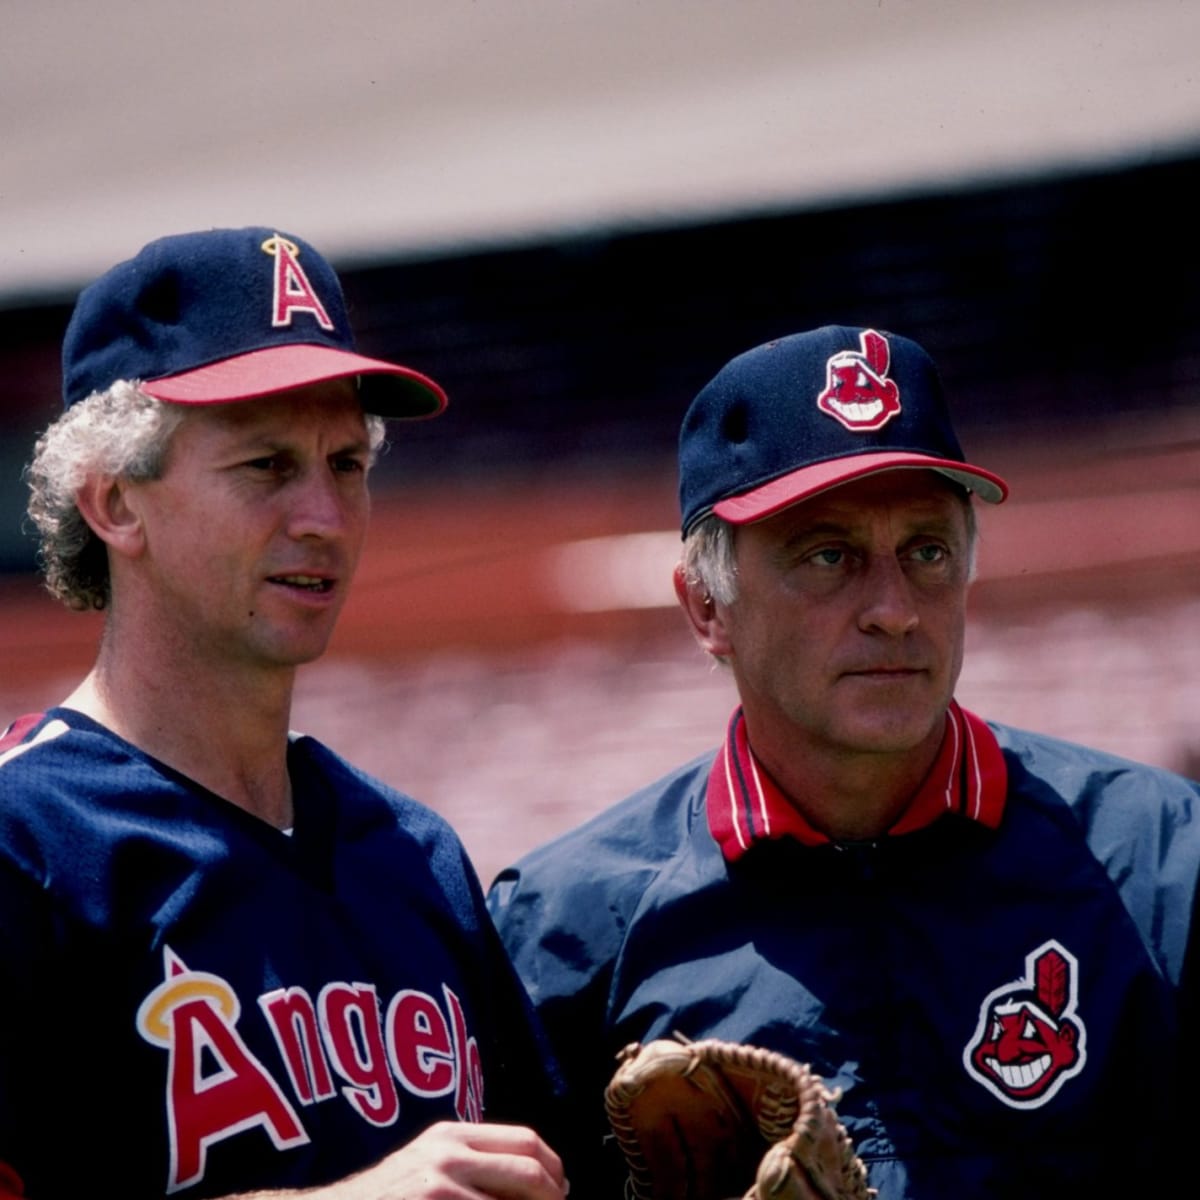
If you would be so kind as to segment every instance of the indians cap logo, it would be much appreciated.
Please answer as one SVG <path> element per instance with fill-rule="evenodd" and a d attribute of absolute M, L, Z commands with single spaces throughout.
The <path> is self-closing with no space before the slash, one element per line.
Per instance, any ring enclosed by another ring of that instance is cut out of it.
<path fill-rule="evenodd" d="M 901 411 L 899 390 L 895 382 L 887 378 L 890 362 L 890 347 L 885 337 L 873 330 L 860 332 L 861 353 L 849 350 L 840 351 L 829 358 L 826 365 L 826 386 L 817 399 L 817 407 L 853 432 L 870 432 L 878 430 Z"/>
<path fill-rule="evenodd" d="M 272 325 L 276 327 L 290 327 L 295 312 L 309 313 L 325 330 L 333 330 L 334 324 L 299 262 L 299 247 L 293 242 L 276 234 L 262 242 L 261 250 L 274 258 Z"/>
<path fill-rule="evenodd" d="M 1026 957 L 1026 976 L 996 989 L 983 1002 L 976 1034 L 963 1050 L 963 1062 L 969 1074 L 1011 1108 L 1035 1109 L 1052 1098 L 1068 1079 L 1078 1074 L 1086 1063 L 1085 1029 L 1076 1012 L 1078 968 L 1076 959 L 1056 941 L 1049 939 Z"/>

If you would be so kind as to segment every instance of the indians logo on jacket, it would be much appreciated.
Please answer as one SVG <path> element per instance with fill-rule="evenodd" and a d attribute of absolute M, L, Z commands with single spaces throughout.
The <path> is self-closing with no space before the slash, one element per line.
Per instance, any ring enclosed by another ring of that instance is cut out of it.
<path fill-rule="evenodd" d="M 1077 961 L 1059 942 L 1050 939 L 1026 956 L 1026 976 L 995 989 L 983 1002 L 976 1032 L 963 1051 L 963 1062 L 969 1074 L 1010 1107 L 1032 1109 L 1048 1102 L 1067 1080 L 1078 1074 L 1086 1063 L 1085 1028 L 1077 1013 Z"/>

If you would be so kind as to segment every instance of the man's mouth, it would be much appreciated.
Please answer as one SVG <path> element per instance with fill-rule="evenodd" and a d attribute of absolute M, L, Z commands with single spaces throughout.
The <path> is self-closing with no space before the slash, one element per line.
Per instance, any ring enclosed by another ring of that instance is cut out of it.
<path fill-rule="evenodd" d="M 319 593 L 331 591 L 335 582 L 331 579 L 312 575 L 300 574 L 291 574 L 268 577 L 268 581 L 272 583 Z"/>
<path fill-rule="evenodd" d="M 886 681 L 890 679 L 898 680 L 920 674 L 922 669 L 916 667 L 900 666 L 876 666 L 847 671 L 847 676 Z"/>

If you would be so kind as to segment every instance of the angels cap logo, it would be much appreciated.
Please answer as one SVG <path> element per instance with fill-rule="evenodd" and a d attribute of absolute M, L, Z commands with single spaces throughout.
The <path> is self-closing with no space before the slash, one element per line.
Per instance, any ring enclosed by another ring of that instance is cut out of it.
<path fill-rule="evenodd" d="M 326 330 L 333 330 L 334 324 L 299 262 L 299 247 L 293 242 L 276 234 L 262 242 L 261 250 L 274 257 L 272 325 L 276 327 L 291 327 L 293 314 L 297 312 L 308 313 Z"/>
<path fill-rule="evenodd" d="M 853 432 L 872 432 L 880 429 L 901 411 L 899 390 L 895 382 L 887 378 L 890 362 L 890 347 L 885 337 L 873 330 L 864 330 L 860 335 L 861 352 L 847 350 L 836 353 L 827 360 L 826 386 L 817 399 L 817 407 Z"/>
<path fill-rule="evenodd" d="M 1048 1102 L 1067 1080 L 1080 1073 L 1086 1061 L 1085 1028 L 1076 1011 L 1078 969 L 1076 960 L 1059 942 L 1049 939 L 1026 957 L 1026 976 L 996 989 L 982 1003 L 977 1031 L 962 1053 L 966 1071 L 1007 1105 L 1019 1109 L 1033 1109 Z"/>

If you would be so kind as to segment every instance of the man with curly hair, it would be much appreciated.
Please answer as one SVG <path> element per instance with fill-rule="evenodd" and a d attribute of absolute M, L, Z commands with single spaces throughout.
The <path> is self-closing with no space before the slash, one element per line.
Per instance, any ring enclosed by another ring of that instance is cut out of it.
<path fill-rule="evenodd" d="M 301 1188 L 355 1197 L 465 1195 L 561 1200 L 562 1164 L 542 1137 L 553 1101 L 553 1077 L 524 994 L 489 922 L 480 887 L 457 838 L 434 813 L 358 771 L 315 740 L 288 731 L 296 669 L 323 653 L 355 572 L 368 521 L 367 475 L 388 419 L 433 417 L 447 402 L 439 385 L 412 369 L 366 357 L 355 349 L 337 276 L 310 244 L 267 227 L 164 237 L 82 292 L 63 342 L 65 412 L 39 439 L 28 479 L 48 587 L 72 609 L 103 609 L 106 621 L 93 670 L 58 707 L 16 720 L 0 742 L 0 1194 L 54 1197 L 109 1190 L 131 1196 L 260 1194 Z"/>

